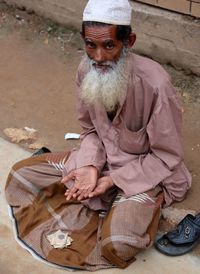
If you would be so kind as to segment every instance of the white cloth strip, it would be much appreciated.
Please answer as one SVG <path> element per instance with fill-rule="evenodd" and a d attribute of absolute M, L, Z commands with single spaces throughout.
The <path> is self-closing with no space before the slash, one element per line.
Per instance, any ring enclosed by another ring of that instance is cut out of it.
<path fill-rule="evenodd" d="M 50 205 L 46 199 L 45 202 L 44 202 L 47 209 L 54 219 L 57 220 L 58 223 L 61 229 L 63 228 L 64 229 L 68 229 L 68 227 L 62 220 L 61 216 L 56 213 Z"/>
<path fill-rule="evenodd" d="M 64 157 L 62 161 L 62 165 L 64 169 L 66 157 Z"/>
<path fill-rule="evenodd" d="M 145 197 L 150 201 L 154 203 L 155 203 L 155 200 L 150 197 L 147 193 L 141 193 L 143 194 L 139 194 L 143 197 L 144 196 Z"/>
<path fill-rule="evenodd" d="M 21 183 L 30 189 L 32 193 L 37 194 L 40 192 L 40 188 L 35 186 L 33 183 L 27 180 L 18 173 L 16 171 L 12 170 L 11 169 L 11 173 L 14 178 L 15 178 Z"/>
<path fill-rule="evenodd" d="M 57 166 L 58 170 L 62 171 L 63 170 L 59 162 L 59 165 L 58 163 L 56 164 L 57 163 L 53 163 Z"/>
<path fill-rule="evenodd" d="M 133 197 L 131 198 L 126 199 L 126 198 L 121 199 L 117 202 L 113 203 L 113 206 L 115 206 L 119 203 L 125 202 L 128 201 L 135 201 L 141 203 L 145 203 L 145 200 L 141 199 L 138 197 Z"/>
<path fill-rule="evenodd" d="M 64 163 L 65 157 L 63 160 L 59 162 L 59 165 L 61 169 L 61 172 L 64 168 Z"/>
<path fill-rule="evenodd" d="M 54 163 L 50 161 L 48 161 L 48 164 L 54 166 L 54 167 L 57 171 L 58 169 Z"/>
<path fill-rule="evenodd" d="M 112 235 L 114 236 L 111 236 L 107 238 L 102 241 L 102 246 L 104 246 L 109 243 L 112 242 L 119 241 L 124 243 L 135 244 L 139 242 L 132 236 L 116 235 Z"/>
<path fill-rule="evenodd" d="M 51 166 L 52 164 L 54 166 L 56 170 L 60 171 L 56 165 L 55 163 L 51 162 Z"/>
<path fill-rule="evenodd" d="M 145 203 L 150 201 L 151 202 L 155 203 L 155 202 L 149 195 L 145 193 L 140 193 L 142 194 L 139 194 L 126 198 L 122 196 L 120 199 L 119 196 L 116 197 L 114 202 L 113 203 L 112 207 L 117 205 L 119 203 L 127 201 L 136 201 L 141 203 Z"/>
<path fill-rule="evenodd" d="M 48 161 L 48 164 L 53 165 L 55 169 L 59 171 L 63 171 L 64 167 L 65 166 L 61 163 L 63 162 L 57 163 L 53 163 L 55 162 Z"/>

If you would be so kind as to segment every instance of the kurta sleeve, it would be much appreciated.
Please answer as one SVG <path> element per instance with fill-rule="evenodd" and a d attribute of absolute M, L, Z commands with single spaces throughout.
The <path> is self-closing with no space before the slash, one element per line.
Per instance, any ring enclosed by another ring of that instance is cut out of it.
<path fill-rule="evenodd" d="M 79 148 L 72 152 L 66 164 L 66 167 L 68 172 L 75 169 L 85 166 L 91 165 L 96 167 L 100 173 L 104 166 L 106 161 L 106 155 L 104 146 L 102 142 L 99 138 L 92 121 L 89 110 L 87 105 L 84 104 L 80 98 L 80 94 L 81 90 L 80 86 L 81 84 L 81 75 L 80 70 L 77 75 L 76 81 L 77 87 L 77 117 L 81 127 L 83 131 L 81 135 L 81 143 Z"/>
<path fill-rule="evenodd" d="M 149 152 L 145 155 L 140 155 L 137 159 L 133 160 L 121 167 L 111 172 L 110 176 L 111 176 L 115 184 L 128 196 L 135 195 L 149 190 L 155 187 L 166 178 L 168 178 L 182 161 L 183 155 L 181 141 L 181 118 L 182 114 L 179 99 L 176 94 L 172 85 L 169 82 L 162 86 L 162 91 L 157 90 L 156 101 L 151 115 L 146 127 L 147 137 L 149 139 L 150 147 Z"/>

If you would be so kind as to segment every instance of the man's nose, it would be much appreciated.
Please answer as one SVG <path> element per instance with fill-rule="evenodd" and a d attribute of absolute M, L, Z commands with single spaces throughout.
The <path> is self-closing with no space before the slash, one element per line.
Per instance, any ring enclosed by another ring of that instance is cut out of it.
<path fill-rule="evenodd" d="M 104 62 L 105 60 L 104 51 L 100 48 L 98 48 L 95 53 L 94 60 L 98 63 Z"/>

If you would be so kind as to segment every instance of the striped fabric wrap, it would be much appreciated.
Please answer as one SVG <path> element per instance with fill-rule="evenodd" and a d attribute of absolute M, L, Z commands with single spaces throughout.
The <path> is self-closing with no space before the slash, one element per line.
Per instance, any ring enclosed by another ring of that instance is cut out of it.
<path fill-rule="evenodd" d="M 150 246 L 155 236 L 158 224 L 163 196 L 159 189 L 140 194 L 127 198 L 120 194 L 117 195 L 108 212 L 101 212 L 92 210 L 80 202 L 74 200 L 66 201 L 64 194 L 66 188 L 61 182 L 64 165 L 68 157 L 69 153 L 48 153 L 42 155 L 31 157 L 15 164 L 12 169 L 8 177 L 5 192 L 11 215 L 15 232 L 16 239 L 21 246 L 26 249 L 36 258 L 50 265 L 55 265 L 62 268 L 70 270 L 82 269 L 83 270 L 95 270 L 116 267 L 125 268 L 135 260 L 135 255 L 140 251 Z M 48 236 L 59 231 L 70 236 L 73 241 L 69 246 L 62 248 L 56 248 L 49 242 Z"/>

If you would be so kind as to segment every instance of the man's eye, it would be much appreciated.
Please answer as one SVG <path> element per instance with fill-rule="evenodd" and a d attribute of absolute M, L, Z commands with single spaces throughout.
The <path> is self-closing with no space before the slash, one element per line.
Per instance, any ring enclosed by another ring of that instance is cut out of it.
<path fill-rule="evenodd" d="M 87 41 L 85 42 L 86 46 L 87 47 L 91 49 L 94 49 L 95 48 L 95 44 L 91 42 Z"/>
<path fill-rule="evenodd" d="M 114 48 L 114 44 L 112 43 L 108 43 L 105 45 L 106 49 L 109 49 L 110 50 Z"/>

